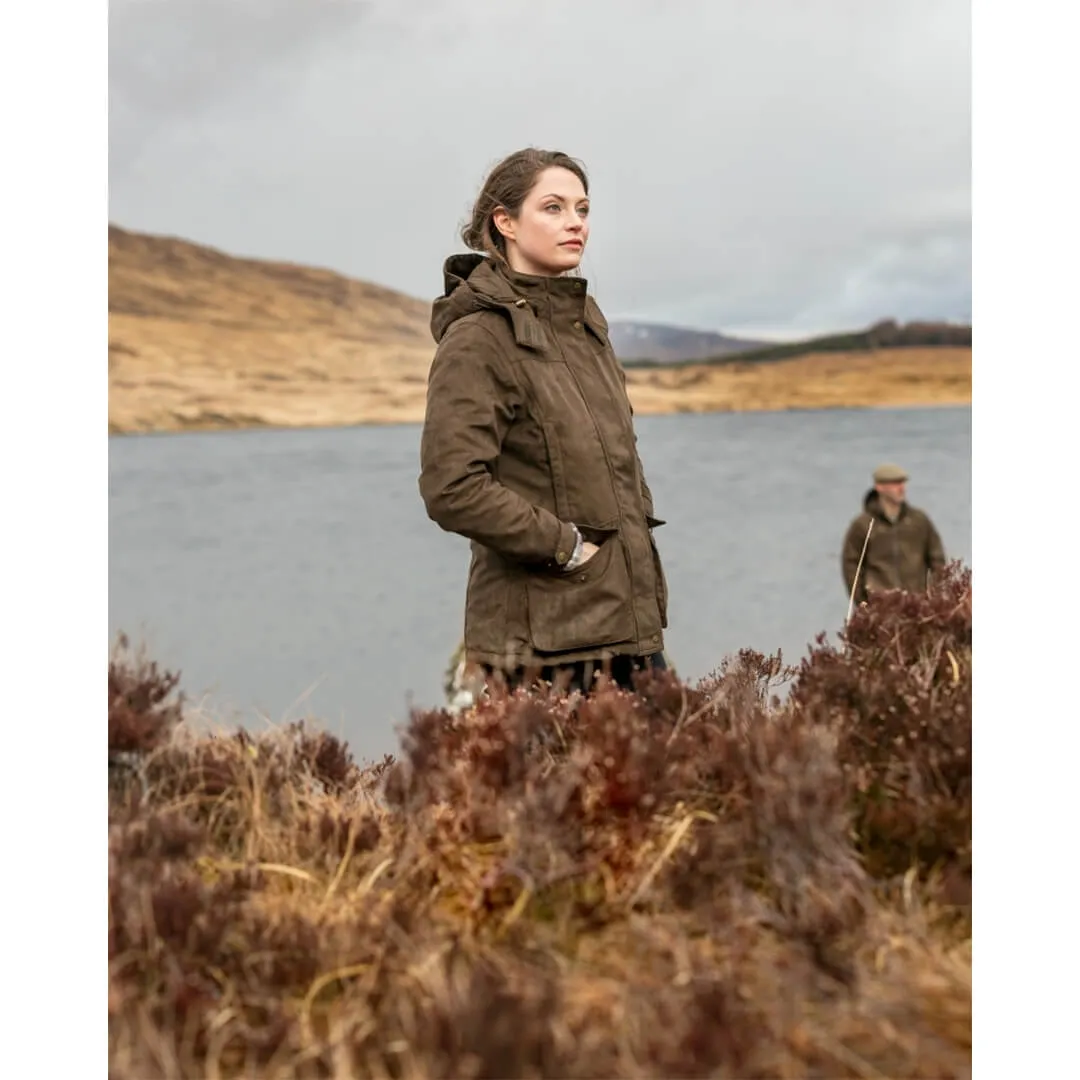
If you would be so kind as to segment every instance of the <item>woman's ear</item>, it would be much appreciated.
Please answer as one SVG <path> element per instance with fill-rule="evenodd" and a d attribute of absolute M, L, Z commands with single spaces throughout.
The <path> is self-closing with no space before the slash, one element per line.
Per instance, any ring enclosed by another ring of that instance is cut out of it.
<path fill-rule="evenodd" d="M 492 215 L 492 220 L 500 234 L 507 240 L 514 240 L 514 223 L 513 219 L 507 211 L 503 207 L 499 207 Z"/>

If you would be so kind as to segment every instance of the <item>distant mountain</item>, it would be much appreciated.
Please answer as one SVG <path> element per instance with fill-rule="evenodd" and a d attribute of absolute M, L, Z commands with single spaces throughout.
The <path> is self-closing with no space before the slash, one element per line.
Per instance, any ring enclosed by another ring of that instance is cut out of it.
<path fill-rule="evenodd" d="M 865 330 L 844 332 L 789 342 L 754 343 L 740 344 L 710 355 L 687 359 L 656 360 L 652 358 L 632 359 L 621 357 L 624 367 L 635 369 L 692 367 L 699 364 L 710 365 L 756 364 L 791 359 L 807 355 L 852 352 L 866 352 L 874 354 L 881 350 L 904 348 L 972 348 L 972 329 L 970 325 L 956 323 L 917 321 L 901 324 L 892 319 L 880 320 Z"/>
<path fill-rule="evenodd" d="M 700 360 L 768 346 L 774 343 L 731 337 L 719 333 L 688 329 L 670 325 L 618 320 L 610 320 L 609 335 L 614 351 L 621 362 L 646 360 L 662 363 Z"/>

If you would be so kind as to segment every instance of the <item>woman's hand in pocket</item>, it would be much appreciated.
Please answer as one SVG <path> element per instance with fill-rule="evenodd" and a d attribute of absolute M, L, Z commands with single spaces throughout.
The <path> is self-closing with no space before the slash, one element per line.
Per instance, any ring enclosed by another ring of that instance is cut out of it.
<path fill-rule="evenodd" d="M 584 541 L 582 549 L 582 560 L 576 569 L 579 569 L 587 565 L 599 550 L 598 546 L 590 542 Z"/>

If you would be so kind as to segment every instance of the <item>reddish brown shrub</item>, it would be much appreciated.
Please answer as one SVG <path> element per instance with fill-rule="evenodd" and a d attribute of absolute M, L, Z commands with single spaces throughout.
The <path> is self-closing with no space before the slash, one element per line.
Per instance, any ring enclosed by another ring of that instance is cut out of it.
<path fill-rule="evenodd" d="M 820 640 L 800 666 L 791 704 L 808 720 L 837 731 L 837 757 L 851 791 L 859 848 L 875 876 L 887 877 L 903 873 L 914 864 L 925 870 L 947 864 L 971 870 L 972 614 L 970 571 L 953 564 L 926 597 L 898 592 L 880 594 L 856 611 L 837 649 Z"/>
<path fill-rule="evenodd" d="M 110 764 L 124 755 L 146 753 L 164 744 L 182 718 L 182 696 L 176 693 L 180 675 L 159 670 L 158 665 L 140 656 L 130 657 L 128 639 L 121 634 L 109 660 L 108 681 L 108 727 Z"/>
<path fill-rule="evenodd" d="M 402 737 L 401 759 L 359 767 L 342 741 L 301 724 L 254 736 L 242 731 L 196 737 L 176 727 L 175 679 L 119 661 L 110 667 L 110 749 L 115 701 L 139 784 L 111 786 L 109 846 L 110 1072 L 116 1076 L 397 1077 L 741 1077 L 968 1076 L 970 1072 L 970 955 L 964 924 L 939 920 L 928 894 L 891 880 L 912 866 L 948 865 L 937 896 L 970 894 L 971 575 L 952 569 L 929 596 L 884 595 L 856 613 L 838 649 L 819 641 L 798 668 L 746 649 L 695 687 L 667 672 L 641 676 L 634 694 L 604 684 L 584 700 L 499 693 L 459 716 L 436 710 L 414 713 Z M 787 680 L 794 683 L 786 703 L 774 691 Z"/>

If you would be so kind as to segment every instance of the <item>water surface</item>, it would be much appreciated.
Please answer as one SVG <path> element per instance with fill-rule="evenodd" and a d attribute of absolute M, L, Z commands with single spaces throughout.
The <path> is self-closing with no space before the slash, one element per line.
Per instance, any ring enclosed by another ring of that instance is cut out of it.
<path fill-rule="evenodd" d="M 181 671 L 185 690 L 219 720 L 256 724 L 258 714 L 275 722 L 311 714 L 348 739 L 358 757 L 373 757 L 396 748 L 395 729 L 411 705 L 440 704 L 443 670 L 460 634 L 469 545 L 428 521 L 417 489 L 419 425 L 391 427 L 114 437 L 110 439 L 110 629 L 145 641 L 161 664 Z M 639 447 L 659 516 L 669 522 L 655 532 L 671 588 L 668 653 L 682 675 L 697 679 L 744 645 L 798 659 L 818 632 L 839 629 L 847 609 L 838 556 L 843 536 L 880 461 L 897 461 L 910 471 L 909 499 L 930 513 L 943 537 L 948 557 L 971 561 L 971 408 L 686 415 L 639 418 Z"/>

